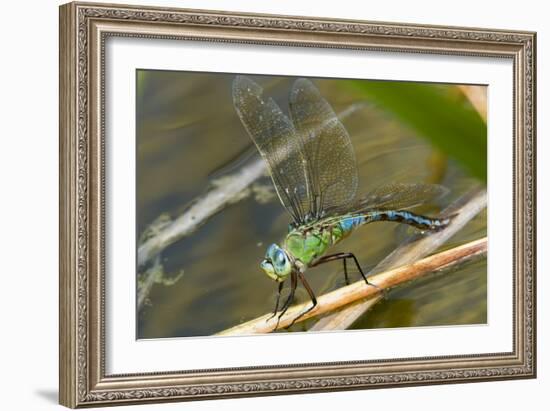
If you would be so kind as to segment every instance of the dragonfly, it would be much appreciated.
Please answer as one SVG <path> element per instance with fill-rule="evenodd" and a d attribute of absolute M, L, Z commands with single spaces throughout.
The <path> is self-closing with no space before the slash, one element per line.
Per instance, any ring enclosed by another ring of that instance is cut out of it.
<path fill-rule="evenodd" d="M 332 261 L 342 261 L 346 284 L 349 284 L 348 262 L 354 264 L 367 285 L 378 287 L 369 282 L 355 255 L 350 252 L 329 253 L 331 248 L 349 236 L 360 227 L 371 222 L 389 221 L 407 224 L 421 230 L 440 230 L 449 224 L 452 217 L 436 218 L 420 215 L 408 210 L 447 194 L 448 189 L 440 185 L 417 183 L 393 183 L 379 187 L 357 199 L 358 172 L 356 159 L 350 136 L 333 109 L 310 80 L 303 78 L 296 79 L 291 88 L 289 98 L 289 118 L 271 97 L 265 97 L 262 87 L 248 77 L 240 75 L 234 78 L 232 86 L 233 103 L 239 117 L 266 164 L 280 202 L 291 217 L 288 232 L 281 245 L 275 244 L 270 245 L 260 266 L 267 276 L 278 283 L 276 302 L 272 318 L 279 313 L 275 330 L 294 299 L 295 292 L 300 282 L 308 293 L 312 304 L 295 318 L 287 328 L 291 326 L 301 317 L 316 307 L 317 298 L 305 275 L 306 270 Z M 283 286 L 290 279 L 290 291 L 279 312 Z"/>

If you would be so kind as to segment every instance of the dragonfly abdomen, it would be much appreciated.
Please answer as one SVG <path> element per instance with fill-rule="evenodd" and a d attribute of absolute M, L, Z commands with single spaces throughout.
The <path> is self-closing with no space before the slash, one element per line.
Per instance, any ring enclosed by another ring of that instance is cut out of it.
<path fill-rule="evenodd" d="M 441 229 L 448 225 L 450 221 L 450 218 L 433 218 L 427 217 L 404 210 L 384 210 L 380 211 L 372 211 L 365 215 L 365 223 L 379 221 L 391 221 L 408 224 L 423 230 L 436 230 Z"/>
<path fill-rule="evenodd" d="M 368 222 L 367 219 L 367 215 L 358 215 L 354 216 L 343 217 L 339 223 L 339 227 L 342 231 L 342 235 L 345 236 L 352 232 L 358 227 Z"/>

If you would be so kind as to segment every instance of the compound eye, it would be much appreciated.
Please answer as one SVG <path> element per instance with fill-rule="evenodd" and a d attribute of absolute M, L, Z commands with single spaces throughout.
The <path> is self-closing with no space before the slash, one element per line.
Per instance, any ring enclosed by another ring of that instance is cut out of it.
<path fill-rule="evenodd" d="M 278 248 L 275 244 L 271 244 L 268 248 L 266 252 L 265 257 L 266 259 L 270 259 L 274 258 L 274 254 L 277 252 Z"/>
<path fill-rule="evenodd" d="M 279 250 L 275 253 L 274 258 L 275 265 L 282 266 L 286 263 L 286 256 L 283 251 Z"/>

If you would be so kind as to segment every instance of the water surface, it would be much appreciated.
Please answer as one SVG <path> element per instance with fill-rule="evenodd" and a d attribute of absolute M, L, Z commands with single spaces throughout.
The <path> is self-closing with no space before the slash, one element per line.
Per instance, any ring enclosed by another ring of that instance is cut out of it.
<path fill-rule="evenodd" d="M 137 338 L 153 338 L 209 335 L 272 311 L 277 287 L 258 267 L 269 243 L 280 242 L 286 233 L 289 218 L 274 194 L 270 179 L 266 176 L 256 182 L 248 196 L 215 215 L 190 236 L 173 244 L 161 253 L 161 263 L 168 279 L 183 272 L 183 277 L 172 285 L 155 284 L 138 316 Z M 234 75 L 159 71 L 138 71 L 137 132 L 137 237 L 155 226 L 161 215 L 166 219 L 177 217 L 191 201 L 204 193 L 211 183 L 236 170 L 251 157 L 257 154 L 232 105 L 231 85 Z M 440 183 L 450 188 L 451 195 L 419 210 L 428 215 L 434 215 L 477 183 L 456 164 L 447 159 L 425 141 L 386 112 L 363 101 L 359 101 L 335 80 L 312 79 L 337 112 L 349 112 L 343 121 L 351 137 L 358 161 L 360 181 L 358 195 L 381 184 L 395 181 Z M 426 326 L 487 323 L 487 291 L 486 260 L 451 273 L 428 277 L 390 292 L 385 300 L 357 321 L 353 328 Z M 333 250 L 353 252 L 365 269 L 374 266 L 412 232 L 402 226 L 387 222 L 367 225 Z M 344 284 L 341 264 L 331 263 L 308 271 L 305 275 L 318 296 Z M 292 78 L 252 76 L 286 110 Z M 482 213 L 442 248 L 449 248 L 486 235 L 486 214 Z M 292 331 L 300 331 L 312 324 L 310 320 L 292 327 Z M 297 294 L 298 300 L 308 300 L 305 291 L 300 287 Z M 452 86 L 440 86 L 451 93 Z"/>

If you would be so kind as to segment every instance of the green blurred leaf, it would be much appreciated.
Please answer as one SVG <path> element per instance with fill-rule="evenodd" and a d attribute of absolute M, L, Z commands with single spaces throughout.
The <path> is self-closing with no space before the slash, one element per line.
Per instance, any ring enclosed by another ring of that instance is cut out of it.
<path fill-rule="evenodd" d="M 373 81 L 350 80 L 345 83 L 355 90 L 362 98 L 366 98 L 391 112 L 442 151 L 459 162 L 474 176 L 485 182 L 487 178 L 487 127 L 485 122 L 469 102 L 459 99 L 449 91 L 449 87 L 444 87 L 432 84 L 405 82 Z"/>

